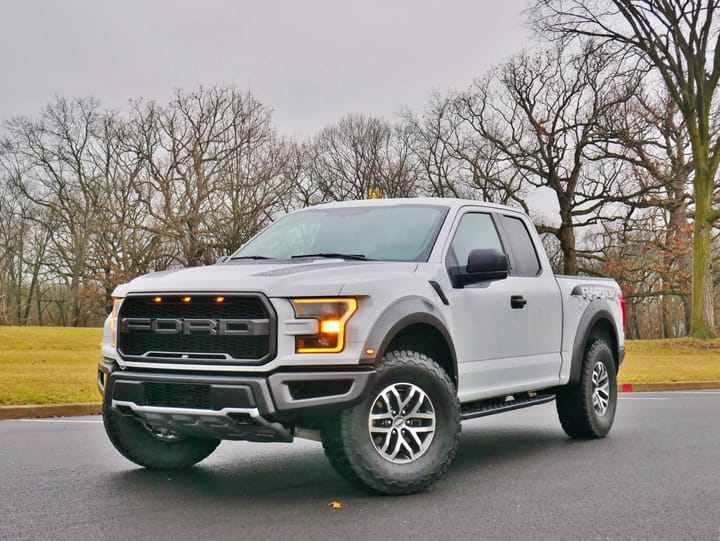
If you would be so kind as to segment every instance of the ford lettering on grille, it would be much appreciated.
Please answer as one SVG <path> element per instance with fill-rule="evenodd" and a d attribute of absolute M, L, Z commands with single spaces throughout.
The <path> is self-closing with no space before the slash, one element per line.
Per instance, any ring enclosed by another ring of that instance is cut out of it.
<path fill-rule="evenodd" d="M 187 335 L 195 333 L 217 336 L 252 336 L 268 334 L 268 320 L 240 319 L 203 319 L 199 318 L 193 319 L 167 318 L 125 318 L 120 321 L 120 333 L 127 333 L 134 331 L 148 331 L 158 334 L 183 334 Z"/>

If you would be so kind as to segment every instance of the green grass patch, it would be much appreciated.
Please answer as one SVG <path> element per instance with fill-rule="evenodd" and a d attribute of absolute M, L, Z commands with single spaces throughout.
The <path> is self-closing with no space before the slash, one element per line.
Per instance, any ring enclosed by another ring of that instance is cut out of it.
<path fill-rule="evenodd" d="M 103 329 L 95 328 L 16 327 L 0 327 L 0 405 L 76 403 L 99 402 L 100 398 L 96 386 L 96 373 Z M 703 341 L 690 339 L 626 341 L 627 354 L 619 375 L 620 382 L 679 382 L 720 380 L 720 339 Z"/>
<path fill-rule="evenodd" d="M 100 398 L 96 385 L 97 363 L 99 359 L 102 328 L 15 327 L 0 327 L 0 405 L 76 403 L 99 402 Z"/>
<path fill-rule="evenodd" d="M 720 339 L 702 340 L 685 338 L 668 340 L 635 340 L 626 342 L 626 357 L 620 371 L 618 379 L 622 382 L 681 382 L 704 381 L 720 381 Z"/>

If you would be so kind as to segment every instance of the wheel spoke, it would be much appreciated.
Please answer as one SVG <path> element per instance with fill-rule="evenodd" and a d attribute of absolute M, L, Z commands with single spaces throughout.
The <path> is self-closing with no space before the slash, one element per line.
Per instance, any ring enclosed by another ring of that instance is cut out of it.
<path fill-rule="evenodd" d="M 400 404 L 400 409 L 405 411 L 408 406 L 419 393 L 421 391 L 417 387 L 411 386 L 407 395 L 405 399 Z M 418 402 L 422 402 L 419 399 Z"/>
<path fill-rule="evenodd" d="M 423 447 L 423 443 L 418 434 L 418 431 L 415 429 L 407 428 L 408 432 L 413 438 L 418 448 L 422 448 Z"/>
<path fill-rule="evenodd" d="M 391 459 L 396 459 L 397 456 L 401 449 L 404 445 L 404 440 L 400 434 L 397 434 L 395 446 L 394 447 L 392 453 L 389 455 Z"/>
<path fill-rule="evenodd" d="M 381 449 L 383 453 L 387 453 L 393 438 L 392 437 L 392 433 L 388 432 L 385 438 L 384 443 Z"/>
<path fill-rule="evenodd" d="M 388 411 L 392 413 L 393 410 L 398 411 L 401 399 L 397 389 L 391 388 L 387 394 L 386 400 L 386 404 Z"/>

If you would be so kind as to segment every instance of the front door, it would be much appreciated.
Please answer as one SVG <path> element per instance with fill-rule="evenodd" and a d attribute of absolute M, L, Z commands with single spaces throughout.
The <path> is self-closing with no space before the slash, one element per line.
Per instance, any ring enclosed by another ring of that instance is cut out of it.
<path fill-rule="evenodd" d="M 448 297 L 459 371 L 459 393 L 461 402 L 551 386 L 558 382 L 562 326 L 562 314 L 560 292 L 554 277 L 548 269 L 542 269 L 526 225 L 518 216 L 468 210 L 459 217 L 446 257 L 446 266 L 465 265 L 471 249 L 494 248 L 505 252 L 510 258 L 510 273 L 506 279 L 487 281 L 448 290 Z"/>

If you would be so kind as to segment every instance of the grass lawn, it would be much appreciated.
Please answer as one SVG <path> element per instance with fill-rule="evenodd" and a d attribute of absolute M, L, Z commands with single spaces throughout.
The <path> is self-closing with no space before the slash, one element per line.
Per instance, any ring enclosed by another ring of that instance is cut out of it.
<path fill-rule="evenodd" d="M 0 405 L 73 403 L 99 402 L 100 398 L 96 385 L 97 363 L 100 357 L 100 343 L 102 339 L 102 328 L 22 327 L 0 326 Z"/>
<path fill-rule="evenodd" d="M 720 381 L 720 339 L 708 340 L 704 341 L 686 338 L 663 340 L 635 340 L 626 342 L 626 357 L 620 371 L 618 379 L 622 382 L 678 382 L 701 381 Z"/>
<path fill-rule="evenodd" d="M 102 330 L 98 328 L 0 327 L 0 405 L 75 403 L 99 402 L 100 398 L 96 386 L 96 371 L 99 358 Z M 705 341 L 686 339 L 627 341 L 627 354 L 619 376 L 620 382 L 678 382 L 720 380 L 720 339 Z"/>

